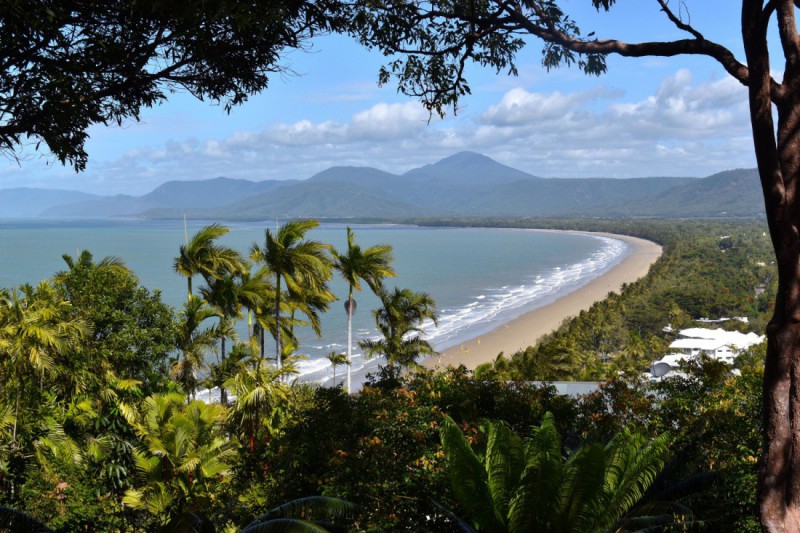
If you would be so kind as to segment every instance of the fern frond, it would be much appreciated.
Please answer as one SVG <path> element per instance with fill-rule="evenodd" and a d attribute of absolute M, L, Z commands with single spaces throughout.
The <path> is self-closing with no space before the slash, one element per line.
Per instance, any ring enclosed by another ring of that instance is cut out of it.
<path fill-rule="evenodd" d="M 446 417 L 440 429 L 440 435 L 443 449 L 447 458 L 447 468 L 455 496 L 480 529 L 492 531 L 499 531 L 505 528 L 505 516 L 497 516 L 487 478 L 486 470 L 480 460 L 470 447 L 461 431 L 452 419 Z"/>

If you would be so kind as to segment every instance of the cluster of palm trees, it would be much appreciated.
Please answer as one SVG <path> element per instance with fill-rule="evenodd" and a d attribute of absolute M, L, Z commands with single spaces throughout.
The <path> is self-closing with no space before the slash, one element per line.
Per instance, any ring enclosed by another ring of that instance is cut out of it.
<path fill-rule="evenodd" d="M 347 365 L 346 390 L 351 393 L 352 319 L 356 309 L 355 292 L 361 290 L 363 282 L 381 298 L 383 307 L 375 312 L 376 322 L 385 340 L 361 342 L 368 355 L 383 355 L 392 364 L 407 366 L 418 356 L 433 352 L 431 347 L 418 336 L 409 338 L 425 318 L 436 318 L 433 300 L 426 294 L 403 289 L 390 292 L 384 289 L 382 280 L 395 275 L 391 246 L 380 244 L 363 249 L 356 241 L 354 232 L 347 227 L 347 248 L 341 252 L 326 244 L 309 238 L 308 233 L 320 224 L 315 219 L 285 222 L 274 230 L 266 229 L 263 243 L 252 243 L 248 260 L 237 251 L 218 243 L 229 230 L 217 223 L 204 227 L 182 246 L 174 263 L 174 270 L 187 278 L 188 298 L 178 318 L 177 348 L 179 353 L 172 366 L 173 377 L 193 396 L 199 384 L 198 377 L 210 353 L 219 345 L 219 359 L 210 372 L 210 383 L 221 388 L 221 402 L 226 403 L 226 388 L 240 386 L 247 381 L 258 383 L 263 379 L 234 379 L 234 370 L 242 371 L 242 367 L 232 364 L 226 349 L 226 340 L 238 341 L 234 322 L 248 315 L 248 340 L 237 352 L 237 361 L 251 362 L 249 371 L 281 380 L 296 371 L 298 342 L 295 333 L 297 327 L 310 326 L 317 335 L 321 334 L 320 316 L 336 298 L 327 285 L 337 271 L 348 285 L 348 296 L 345 306 L 347 321 L 347 350 L 344 355 L 336 354 L 330 358 L 333 366 Z M 266 357 L 265 339 L 268 334 L 275 342 L 274 357 Z M 192 279 L 201 276 L 205 282 L 198 295 L 193 294 Z M 266 371 L 266 363 L 271 360 L 280 372 Z M 250 395 L 253 390 L 238 391 Z"/>
<path fill-rule="evenodd" d="M 14 402 L 13 413 L 8 419 L 14 421 L 11 425 L 11 442 L 17 442 L 17 428 L 23 423 L 22 414 L 29 411 L 20 404 L 32 407 L 40 405 L 45 391 L 43 386 L 45 378 L 69 397 L 81 392 L 86 382 L 80 372 L 63 371 L 70 367 L 69 356 L 90 333 L 90 328 L 85 320 L 75 316 L 71 311 L 69 302 L 65 300 L 51 284 L 43 282 L 35 286 L 27 284 L 12 290 L 0 289 L 0 354 L 4 355 L 0 361 L 0 381 L 4 387 L 13 391 Z"/>

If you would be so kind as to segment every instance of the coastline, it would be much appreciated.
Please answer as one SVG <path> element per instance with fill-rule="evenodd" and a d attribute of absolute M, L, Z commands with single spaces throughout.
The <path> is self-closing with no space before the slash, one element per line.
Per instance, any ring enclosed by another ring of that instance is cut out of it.
<path fill-rule="evenodd" d="M 603 236 L 623 241 L 633 248 L 624 259 L 610 270 L 581 287 L 563 296 L 557 300 L 535 309 L 505 324 L 500 325 L 488 333 L 444 350 L 438 354 L 422 361 L 422 366 L 429 368 L 441 368 L 462 364 L 472 370 L 481 364 L 493 361 L 501 351 L 507 356 L 533 345 L 543 336 L 557 329 L 565 319 L 575 316 L 595 303 L 606 298 L 609 292 L 619 292 L 623 284 L 633 282 L 646 275 L 650 267 L 660 256 L 662 252 L 661 246 L 643 239 L 623 235 L 575 231 L 575 233 Z"/>

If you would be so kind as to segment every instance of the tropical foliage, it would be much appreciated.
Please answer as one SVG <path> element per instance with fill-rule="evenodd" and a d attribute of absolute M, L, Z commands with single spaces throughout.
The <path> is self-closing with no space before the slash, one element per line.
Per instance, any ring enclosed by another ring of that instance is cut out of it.
<path fill-rule="evenodd" d="M 381 290 L 377 292 L 383 306 L 373 312 L 378 330 L 383 338 L 378 340 L 366 340 L 359 343 L 369 357 L 383 356 L 390 367 L 406 368 L 413 365 L 419 357 L 431 355 L 435 353 L 431 345 L 420 336 L 423 332 L 420 326 L 427 318 L 437 325 L 438 316 L 435 310 L 435 302 L 427 293 L 395 288 L 393 291 Z"/>
<path fill-rule="evenodd" d="M 662 326 L 688 324 L 689 317 L 721 311 L 755 317 L 747 327 L 760 331 L 774 285 L 762 253 L 763 228 L 754 223 L 705 223 L 697 234 L 687 225 L 654 223 L 614 226 L 595 221 L 598 229 L 633 233 L 663 242 L 666 253 L 649 275 L 572 320 L 525 356 L 500 357 L 476 379 L 464 368 L 432 373 L 415 367 L 417 358 L 431 352 L 419 331 L 437 316 L 430 296 L 407 289 L 378 289 L 382 304 L 374 313 L 382 337 L 365 346 L 387 362 L 357 393 L 290 382 L 297 360 L 296 327 L 314 327 L 329 302 L 329 270 L 318 277 L 285 267 L 279 282 L 266 260 L 256 269 L 243 259 L 236 265 L 220 263 L 200 275 L 203 282 L 176 313 L 143 286 L 118 258 L 94 259 L 88 251 L 65 259 L 67 269 L 41 284 L 0 290 L 0 507 L 0 524 L 28 518 L 60 531 L 150 531 L 198 527 L 228 530 L 278 528 L 297 518 L 318 529 L 329 518 L 348 530 L 454 531 L 466 524 L 503 530 L 589 530 L 655 528 L 756 531 L 755 484 L 760 445 L 760 391 L 763 350 L 760 346 L 738 357 L 741 377 L 729 376 L 728 368 L 705 362 L 687 367 L 685 378 L 650 384 L 638 382 L 638 374 L 671 338 Z M 558 395 L 553 387 L 505 378 L 565 376 L 617 376 L 580 400 Z M 191 401 L 193 388 L 219 386 L 220 404 Z M 275 336 L 280 331 L 281 363 L 264 353 L 261 332 Z M 238 340 L 231 325 L 253 316 L 252 332 Z M 289 247 L 303 248 L 310 235 L 298 229 Z M 316 243 L 320 263 L 333 264 L 324 244 Z M 713 295 L 703 286 L 718 274 Z M 331 363 L 340 366 L 347 358 L 333 353 Z M 684 263 L 702 273 L 694 278 Z M 326 498 L 344 498 L 356 507 Z"/>
<path fill-rule="evenodd" d="M 159 523 L 166 526 L 181 521 L 190 510 L 208 509 L 228 477 L 235 457 L 235 443 L 220 430 L 226 413 L 221 406 L 192 401 L 187 405 L 182 395 L 176 394 L 150 396 L 145 399 L 140 413 L 141 421 L 133 423 L 143 446 L 134 453 L 138 475 L 136 486 L 127 491 L 121 502 L 133 509 L 142 509 L 155 516 Z"/>
<path fill-rule="evenodd" d="M 318 241 L 306 239 L 306 234 L 320 224 L 314 220 L 289 221 L 274 232 L 265 229 L 265 240 L 262 248 L 255 242 L 251 247 L 251 260 L 262 263 L 275 279 L 274 298 L 274 321 L 270 329 L 275 339 L 277 364 L 281 367 L 284 335 L 288 332 L 287 337 L 294 343 L 291 333 L 291 326 L 284 331 L 282 320 L 282 304 L 286 307 L 290 306 L 290 298 L 313 320 L 313 314 L 318 310 L 326 310 L 328 301 L 333 299 L 327 288 L 327 283 L 331 276 L 331 263 L 327 253 L 329 246 Z M 289 297 L 283 296 L 282 282 L 286 285 Z"/>
<path fill-rule="evenodd" d="M 180 246 L 179 255 L 174 262 L 174 270 L 179 274 L 187 278 L 188 296 L 192 296 L 192 280 L 194 276 L 201 275 L 207 282 L 212 279 L 217 280 L 223 279 L 225 273 L 235 273 L 244 270 L 241 256 L 237 251 L 217 243 L 216 240 L 228 233 L 229 229 L 217 224 L 212 224 L 201 229 L 185 244 Z"/>
<path fill-rule="evenodd" d="M 585 443 L 564 459 L 562 455 L 562 442 L 551 413 L 547 413 L 528 441 L 522 441 L 504 422 L 488 422 L 485 456 L 481 459 L 475 454 L 461 431 L 452 420 L 446 419 L 441 431 L 443 448 L 448 460 L 448 471 L 456 498 L 480 530 L 520 532 L 535 531 L 572 532 L 617 530 L 616 525 L 644 495 L 664 466 L 668 442 L 666 436 L 650 440 L 646 435 L 625 428 L 605 445 L 595 442 Z M 672 520 L 668 517 L 662 525 L 669 525 Z"/>

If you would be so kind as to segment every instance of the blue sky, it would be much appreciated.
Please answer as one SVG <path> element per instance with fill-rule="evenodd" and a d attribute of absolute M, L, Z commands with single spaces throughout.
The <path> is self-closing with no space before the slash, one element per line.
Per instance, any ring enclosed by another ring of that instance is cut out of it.
<path fill-rule="evenodd" d="M 607 75 L 589 78 L 574 69 L 562 68 L 547 73 L 540 65 L 540 47 L 533 39 L 518 57 L 519 77 L 474 67 L 468 72 L 473 94 L 464 98 L 458 114 L 431 121 L 419 102 L 398 94 L 393 86 L 377 87 L 377 72 L 384 59 L 341 36 L 329 36 L 313 40 L 311 52 L 291 52 L 284 61 L 297 75 L 273 78 L 270 88 L 227 115 L 222 108 L 175 93 L 166 104 L 143 111 L 140 124 L 132 122 L 119 127 L 92 126 L 87 146 L 91 162 L 81 175 L 38 153 L 20 162 L 0 161 L 0 189 L 21 186 L 71 189 L 104 194 L 143 194 L 167 180 L 203 179 L 221 176 L 250 179 L 303 179 L 334 165 L 372 166 L 398 174 L 463 150 L 477 151 L 516 168 L 543 177 L 705 176 L 724 169 L 755 166 L 746 103 L 746 90 L 712 60 L 701 57 L 627 59 L 611 56 Z M 608 14 L 594 12 L 589 0 L 563 0 L 562 7 L 573 13 L 584 33 L 595 30 L 598 37 L 632 41 L 684 38 L 658 11 L 656 1 L 621 2 Z M 725 0 L 684 0 L 684 15 L 708 38 L 726 46 L 742 59 L 737 5 Z"/>

